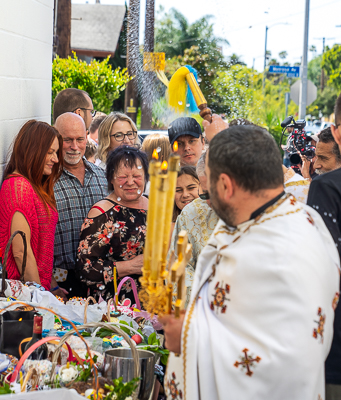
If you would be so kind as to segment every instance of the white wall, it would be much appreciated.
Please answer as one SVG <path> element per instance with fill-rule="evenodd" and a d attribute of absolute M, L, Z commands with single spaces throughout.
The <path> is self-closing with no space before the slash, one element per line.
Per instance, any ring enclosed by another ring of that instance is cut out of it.
<path fill-rule="evenodd" d="M 30 119 L 37 119 L 51 123 L 51 89 L 52 67 L 53 21 L 53 0 L 0 0 L 0 176 L 4 165 L 8 149 L 14 137 L 18 132 L 23 124 Z"/>

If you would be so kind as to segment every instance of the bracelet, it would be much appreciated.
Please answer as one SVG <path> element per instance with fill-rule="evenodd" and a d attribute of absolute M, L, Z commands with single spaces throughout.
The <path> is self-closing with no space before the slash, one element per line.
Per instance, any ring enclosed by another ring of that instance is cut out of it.
<path fill-rule="evenodd" d="M 58 285 L 52 289 L 50 289 L 50 293 L 51 292 L 55 291 L 60 288 Z"/>

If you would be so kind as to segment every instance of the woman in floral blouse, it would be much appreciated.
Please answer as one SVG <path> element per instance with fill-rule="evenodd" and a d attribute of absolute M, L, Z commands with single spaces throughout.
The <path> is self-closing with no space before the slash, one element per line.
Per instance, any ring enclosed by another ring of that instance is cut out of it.
<path fill-rule="evenodd" d="M 88 294 L 97 297 L 101 296 L 106 300 L 114 296 L 113 274 L 116 267 L 119 282 L 123 277 L 128 276 L 133 277 L 138 287 L 138 279 L 141 274 L 141 269 L 143 265 L 143 252 L 146 230 L 146 214 L 148 206 L 148 199 L 142 196 L 148 177 L 148 163 L 146 154 L 134 147 L 126 146 L 120 146 L 108 155 L 106 173 L 108 182 L 109 196 L 95 204 L 90 210 L 81 228 L 80 239 L 77 255 L 77 267 L 80 280 L 88 286 Z M 119 300 L 130 299 L 131 305 L 135 303 L 129 279 L 122 287 Z"/>

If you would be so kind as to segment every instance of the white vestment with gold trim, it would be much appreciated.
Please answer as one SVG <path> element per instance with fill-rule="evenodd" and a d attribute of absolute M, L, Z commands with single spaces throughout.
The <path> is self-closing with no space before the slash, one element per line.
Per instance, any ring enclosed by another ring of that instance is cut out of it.
<path fill-rule="evenodd" d="M 191 301 L 187 309 L 182 332 L 180 356 L 170 355 L 165 378 L 167 399 L 208 400 L 325 400 L 324 362 L 329 352 L 333 334 L 334 309 L 338 298 L 339 284 L 339 258 L 333 241 L 319 214 L 309 207 L 299 202 L 292 196 L 286 195 L 255 219 L 241 224 L 234 230 L 229 229 L 221 219 L 199 258 L 192 289 Z"/>
<path fill-rule="evenodd" d="M 285 192 L 293 195 L 299 201 L 305 204 L 307 203 L 307 199 L 310 185 L 310 182 L 297 173 L 296 174 L 292 168 L 288 168 L 284 176 L 284 186 Z"/>

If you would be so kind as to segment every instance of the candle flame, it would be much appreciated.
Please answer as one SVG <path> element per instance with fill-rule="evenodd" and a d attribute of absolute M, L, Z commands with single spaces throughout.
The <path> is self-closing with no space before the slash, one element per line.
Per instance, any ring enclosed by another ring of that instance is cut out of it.
<path fill-rule="evenodd" d="M 163 161 L 162 165 L 161 166 L 161 170 L 163 171 L 167 170 L 168 166 L 168 165 L 167 161 Z"/>
<path fill-rule="evenodd" d="M 156 160 L 158 160 L 159 156 L 158 157 L 158 153 L 156 149 L 155 148 L 152 154 L 152 158 Z"/>
<path fill-rule="evenodd" d="M 22 318 L 19 318 L 19 321 L 22 321 Z"/>
<path fill-rule="evenodd" d="M 176 140 L 173 145 L 173 151 L 176 152 L 178 151 L 178 143 Z"/>

